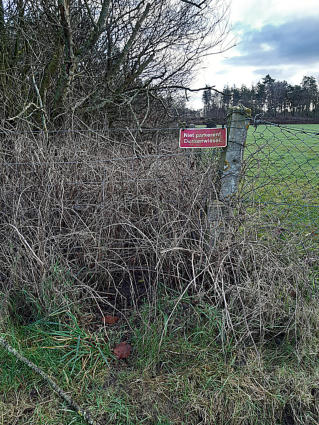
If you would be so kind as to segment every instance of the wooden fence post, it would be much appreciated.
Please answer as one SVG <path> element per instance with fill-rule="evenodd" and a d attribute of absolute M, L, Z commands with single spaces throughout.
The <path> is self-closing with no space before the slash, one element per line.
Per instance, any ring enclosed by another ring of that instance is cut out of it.
<path fill-rule="evenodd" d="M 229 118 L 227 126 L 228 132 L 228 141 L 227 146 L 223 151 L 220 158 L 219 169 L 219 173 L 220 177 L 216 187 L 211 195 L 208 206 L 208 218 L 211 234 L 210 245 L 213 249 L 222 236 L 223 230 L 226 222 L 231 219 L 232 213 L 232 208 L 231 201 L 237 192 L 240 179 L 245 145 L 249 123 L 249 118 L 251 115 L 251 110 L 240 105 L 230 108 L 228 115 Z"/>

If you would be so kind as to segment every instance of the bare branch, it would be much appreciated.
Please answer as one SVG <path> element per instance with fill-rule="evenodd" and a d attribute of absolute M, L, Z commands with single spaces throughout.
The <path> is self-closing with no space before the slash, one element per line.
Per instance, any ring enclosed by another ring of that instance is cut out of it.
<path fill-rule="evenodd" d="M 213 88 L 216 86 L 208 86 L 200 88 L 196 88 L 194 89 L 181 85 L 168 85 L 170 86 L 150 87 L 146 88 L 143 90 L 152 91 L 158 91 L 171 90 L 169 89 L 175 90 L 173 89 L 179 90 L 183 90 L 186 92 L 197 92 L 207 90 L 212 90 L 224 96 L 231 96 L 231 94 L 228 94 L 218 90 L 219 89 Z M 136 89 L 127 90 L 129 91 L 140 90 L 140 91 L 143 89 L 139 88 L 134 88 Z"/>
<path fill-rule="evenodd" d="M 113 75 L 117 73 L 121 65 L 125 59 L 136 38 L 141 27 L 143 23 L 150 11 L 151 7 L 152 6 L 148 3 L 146 6 L 144 11 L 140 18 L 136 24 L 129 39 L 123 49 L 120 56 L 117 61 L 113 70 Z"/>
<path fill-rule="evenodd" d="M 74 410 L 82 417 L 84 418 L 86 422 L 90 425 L 99 425 L 91 416 L 89 412 L 80 407 L 67 393 L 58 386 L 52 378 L 47 375 L 44 371 L 31 361 L 22 355 L 7 342 L 4 338 L 0 337 L 0 346 L 6 350 L 9 353 L 15 356 L 16 358 L 42 377 L 61 398 Z"/>
<path fill-rule="evenodd" d="M 200 3 L 198 4 L 193 2 L 189 0 L 180 0 L 183 2 L 199 8 L 201 8 L 201 7 L 205 2 L 207 0 L 204 0 Z"/>
<path fill-rule="evenodd" d="M 225 95 L 224 93 L 214 88 L 214 86 L 208 86 L 200 88 L 193 89 L 180 85 L 171 85 L 173 86 L 161 87 L 158 88 L 159 90 L 164 89 L 162 90 L 169 89 L 176 89 L 183 90 L 189 92 L 196 92 L 203 91 L 209 89 L 215 91 L 215 92 L 220 94 Z"/>
<path fill-rule="evenodd" d="M 99 16 L 97 24 L 94 23 L 94 20 L 89 6 L 88 6 L 87 2 L 85 2 L 90 18 L 93 22 L 93 25 L 94 29 L 90 35 L 85 45 L 82 53 L 86 53 L 94 46 L 98 39 L 102 31 L 109 13 L 110 4 L 110 0 L 104 0 L 102 4 L 102 8 Z"/>
<path fill-rule="evenodd" d="M 6 99 L 7 105 L 0 112 L 8 117 L 26 118 L 18 113 L 37 99 L 40 106 L 31 119 L 33 125 L 41 125 L 41 112 L 45 110 L 47 126 L 59 126 L 62 121 L 77 111 L 77 115 L 94 110 L 99 111 L 103 120 L 105 116 L 116 122 L 122 113 L 119 109 L 129 99 L 133 99 L 132 107 L 138 115 L 143 115 L 150 99 L 152 110 L 153 97 L 149 98 L 150 93 L 163 93 L 159 90 L 192 92 L 200 89 L 188 89 L 192 70 L 209 54 L 223 50 L 222 45 L 227 32 L 227 8 L 224 3 L 214 0 L 181 0 L 178 7 L 170 0 L 137 0 L 133 2 L 105 0 L 94 2 L 83 0 L 79 6 L 67 0 L 57 0 L 55 7 L 42 0 L 26 0 L 24 25 L 11 28 L 8 23 L 15 13 L 4 0 L 0 0 L 0 35 L 4 29 L 8 37 L 8 43 L 0 39 L 2 69 L 11 68 L 4 74 L 11 82 L 4 81 L 0 88 L 0 97 Z M 32 75 L 39 85 L 36 99 L 29 85 Z M 128 117 L 135 119 L 129 107 L 125 113 Z M 3 22 L 2 13 L 8 14 L 8 19 Z M 18 36 L 25 42 L 14 42 Z M 1 47 L 16 46 L 14 50 Z M 20 103 L 17 107 L 17 94 Z"/>

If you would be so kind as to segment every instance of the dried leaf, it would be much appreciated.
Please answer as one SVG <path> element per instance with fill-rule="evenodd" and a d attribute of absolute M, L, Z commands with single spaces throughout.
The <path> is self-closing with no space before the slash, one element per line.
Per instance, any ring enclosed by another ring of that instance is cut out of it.
<path fill-rule="evenodd" d="M 113 351 L 115 355 L 118 359 L 126 359 L 131 353 L 132 348 L 131 345 L 125 342 L 120 342 L 122 343 L 117 344 L 113 350 Z"/>
<path fill-rule="evenodd" d="M 118 322 L 119 318 L 120 317 L 109 315 L 107 315 L 102 318 L 103 323 L 106 324 L 112 325 Z"/>

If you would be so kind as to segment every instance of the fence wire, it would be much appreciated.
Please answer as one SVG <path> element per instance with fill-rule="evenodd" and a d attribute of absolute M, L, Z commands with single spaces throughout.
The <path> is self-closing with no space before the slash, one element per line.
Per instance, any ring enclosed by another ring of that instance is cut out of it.
<path fill-rule="evenodd" d="M 252 206 L 257 207 L 266 215 L 276 218 L 279 224 L 308 233 L 316 233 L 319 225 L 319 137 L 318 126 L 312 125 L 307 126 L 295 125 L 289 126 L 260 121 L 258 125 L 252 126 L 248 134 L 245 152 L 245 167 L 240 196 L 243 201 Z"/>
<path fill-rule="evenodd" d="M 49 132 L 49 136 L 41 131 L 0 131 L 1 146 L 0 173 L 3 203 L 16 199 L 17 208 L 24 203 L 25 210 L 36 209 L 45 198 L 53 199 L 51 207 L 55 208 L 59 203 L 76 210 L 95 207 L 101 209 L 111 201 L 116 203 L 131 202 L 137 197 L 150 200 L 153 193 L 163 192 L 163 198 L 172 204 L 180 197 L 190 196 L 191 191 L 199 192 L 198 198 L 204 203 L 209 193 L 214 191 L 215 180 L 211 178 L 217 165 L 219 151 L 215 150 L 212 155 L 202 155 L 200 150 L 178 150 L 179 127 L 161 128 L 119 128 L 110 130 L 88 129 L 65 129 Z M 283 125 L 254 119 L 249 130 L 245 148 L 242 178 L 237 199 L 252 213 L 258 212 L 262 224 L 271 220 L 283 228 L 288 227 L 304 234 L 317 234 L 319 223 L 319 128 L 315 126 Z"/>

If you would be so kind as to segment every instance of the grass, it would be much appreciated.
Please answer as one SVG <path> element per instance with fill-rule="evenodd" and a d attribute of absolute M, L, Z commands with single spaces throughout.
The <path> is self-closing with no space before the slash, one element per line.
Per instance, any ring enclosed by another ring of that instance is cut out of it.
<path fill-rule="evenodd" d="M 318 229 L 319 223 L 319 184 L 319 124 L 314 124 L 306 125 L 282 125 L 278 126 L 260 125 L 256 128 L 252 125 L 249 127 L 244 155 L 245 165 L 244 171 L 245 175 L 241 185 L 239 195 L 246 205 L 253 205 L 253 209 L 248 207 L 248 212 L 252 213 L 258 210 L 262 213 L 261 217 L 266 221 L 278 222 L 279 227 L 287 226 L 291 229 L 300 231 L 303 235 L 307 234 L 318 241 L 319 237 Z M 200 159 L 205 168 L 212 163 L 212 158 L 218 161 L 218 150 L 206 150 L 206 154 Z"/>
<path fill-rule="evenodd" d="M 222 311 L 204 302 L 198 302 L 188 297 L 182 300 L 168 325 L 167 314 L 173 306 L 174 295 L 160 297 L 157 307 L 144 306 L 139 316 L 132 312 L 128 319 L 106 329 L 101 324 L 91 331 L 73 315 L 57 314 L 35 323 L 18 327 L 8 324 L 6 335 L 12 344 L 51 375 L 68 392 L 99 419 L 101 424 L 157 424 L 260 424 L 266 425 L 288 423 L 290 409 L 300 409 L 299 418 L 308 418 L 308 423 L 316 423 L 317 408 L 314 403 L 319 375 L 318 350 L 318 335 L 314 334 L 313 345 L 298 355 L 294 339 L 287 338 L 275 340 L 258 349 L 251 344 L 241 347 L 230 341 L 223 341 L 224 320 Z M 61 403 L 40 378 L 0 349 L 0 368 L 2 378 L 0 384 L 0 405 L 3 409 L 0 424 L 7 424 L 18 416 L 20 424 L 83 424 L 80 418 Z M 129 338 L 134 351 L 127 361 L 117 361 L 112 354 L 112 345 L 123 339 Z"/>
<path fill-rule="evenodd" d="M 308 125 L 270 126 L 260 125 L 255 129 L 252 125 L 249 130 L 245 155 L 247 166 L 247 173 L 245 183 L 242 192 L 247 201 L 261 203 L 265 214 L 272 215 L 276 214 L 281 223 L 290 223 L 296 228 L 308 233 L 316 233 L 319 223 L 318 207 L 319 203 L 319 189 L 318 185 L 319 177 L 319 125 Z"/>

